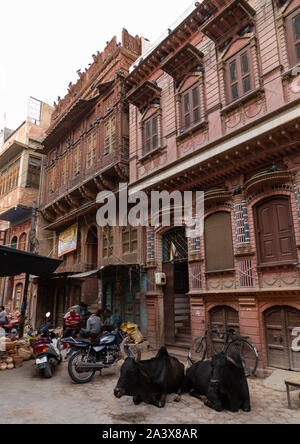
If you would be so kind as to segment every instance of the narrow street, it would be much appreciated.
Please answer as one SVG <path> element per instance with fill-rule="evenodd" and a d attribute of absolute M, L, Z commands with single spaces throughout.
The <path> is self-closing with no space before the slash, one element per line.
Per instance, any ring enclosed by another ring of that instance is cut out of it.
<path fill-rule="evenodd" d="M 119 373 L 118 369 L 104 371 L 104 377 L 97 376 L 90 384 L 79 386 L 72 383 L 68 375 L 66 363 L 58 370 L 53 378 L 49 380 L 41 379 L 35 372 L 34 361 L 29 361 L 20 369 L 5 372 L 1 374 L 1 398 L 6 401 L 1 403 L 0 412 L 0 424 L 132 424 L 261 424 L 300 424 L 300 401 L 297 392 L 292 392 L 293 410 L 288 410 L 286 394 L 265 388 L 262 380 L 250 380 L 250 386 L 252 405 L 252 412 L 234 414 L 229 412 L 217 413 L 204 406 L 201 402 L 184 395 L 180 405 L 173 402 L 173 396 L 168 397 L 167 406 L 162 410 L 147 405 L 135 406 L 130 398 L 125 398 L 118 400 L 112 395 Z"/>

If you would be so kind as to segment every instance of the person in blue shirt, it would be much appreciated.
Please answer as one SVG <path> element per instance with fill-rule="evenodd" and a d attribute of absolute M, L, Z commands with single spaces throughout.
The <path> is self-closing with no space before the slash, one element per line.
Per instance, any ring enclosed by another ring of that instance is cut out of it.
<path fill-rule="evenodd" d="M 113 330 L 119 329 L 121 325 L 121 321 L 120 317 L 116 314 L 113 314 L 110 310 L 106 308 L 104 312 L 104 318 L 105 320 L 104 325 L 110 329 Z"/>

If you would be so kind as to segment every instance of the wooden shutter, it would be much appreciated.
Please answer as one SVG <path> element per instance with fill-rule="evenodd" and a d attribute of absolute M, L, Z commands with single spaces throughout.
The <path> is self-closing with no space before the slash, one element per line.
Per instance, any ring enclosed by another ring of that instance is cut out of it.
<path fill-rule="evenodd" d="M 254 81 L 253 80 L 253 72 L 251 56 L 250 48 L 249 46 L 245 49 L 244 49 L 228 60 L 226 67 L 227 76 L 227 89 L 228 101 L 230 102 L 235 100 L 251 91 L 253 88 Z"/>
<path fill-rule="evenodd" d="M 287 263 L 297 261 L 296 247 L 290 203 L 288 198 L 277 198 L 264 202 L 256 208 L 256 226 L 257 240 L 259 255 L 259 260 L 260 264 Z"/>
<path fill-rule="evenodd" d="M 105 130 L 104 151 L 104 155 L 108 155 L 113 151 L 115 150 L 116 136 L 116 125 L 115 116 L 111 116 L 113 117 L 108 118 L 106 122 L 105 123 Z"/>
<path fill-rule="evenodd" d="M 86 165 L 87 169 L 91 168 L 94 164 L 95 163 L 96 151 L 96 133 L 92 133 L 88 138 L 87 154 Z"/>
<path fill-rule="evenodd" d="M 144 127 L 144 153 L 145 155 L 155 149 L 158 148 L 158 116 L 157 114 L 146 121 L 145 120 Z"/>
<path fill-rule="evenodd" d="M 288 48 L 290 61 L 290 65 L 293 66 L 297 64 L 300 60 L 300 11 L 298 8 L 294 13 L 290 14 L 287 18 L 287 34 Z"/>
<path fill-rule="evenodd" d="M 195 85 L 190 88 L 182 94 L 182 126 L 185 130 L 197 124 L 200 120 L 200 103 L 199 86 Z"/>
<path fill-rule="evenodd" d="M 233 242 L 232 235 L 231 214 L 227 212 L 218 212 L 208 217 L 205 222 L 205 236 L 206 258 L 206 267 L 207 271 L 215 271 L 229 269 L 233 269 L 234 267 Z"/>

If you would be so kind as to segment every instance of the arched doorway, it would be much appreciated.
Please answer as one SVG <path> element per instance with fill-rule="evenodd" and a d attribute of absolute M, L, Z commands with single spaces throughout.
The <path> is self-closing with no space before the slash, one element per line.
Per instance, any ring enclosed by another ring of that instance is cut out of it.
<path fill-rule="evenodd" d="M 235 330 L 238 335 L 239 333 L 239 313 L 231 307 L 227 306 L 219 306 L 214 308 L 210 312 L 210 327 L 213 329 L 224 330 L 224 328 L 230 328 Z M 217 335 L 212 335 L 212 340 L 217 351 L 221 351 L 223 346 L 224 341 Z"/>
<path fill-rule="evenodd" d="M 165 340 L 168 345 L 180 344 L 189 346 L 191 339 L 190 302 L 188 294 L 189 290 L 188 253 L 188 248 L 185 227 L 177 227 L 165 233 L 162 238 L 163 266 L 163 271 L 167 277 L 167 284 L 164 290 L 164 313 L 165 335 Z"/>
<path fill-rule="evenodd" d="M 300 328 L 300 311 L 288 306 L 284 306 L 282 307 L 273 307 L 264 313 L 264 317 L 268 362 L 268 366 L 287 370 L 300 371 L 300 352 L 293 352 L 292 348 L 292 344 L 295 338 L 292 334 L 295 328 Z"/>
<path fill-rule="evenodd" d="M 87 260 L 88 266 L 90 270 L 96 270 L 98 266 L 98 234 L 96 226 L 92 226 L 89 230 L 87 237 Z"/>

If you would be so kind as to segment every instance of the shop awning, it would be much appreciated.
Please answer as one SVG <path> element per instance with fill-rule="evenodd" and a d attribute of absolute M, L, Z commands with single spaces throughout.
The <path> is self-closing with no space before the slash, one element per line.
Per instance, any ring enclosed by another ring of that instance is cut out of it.
<path fill-rule="evenodd" d="M 85 278 L 90 277 L 98 273 L 101 270 L 92 270 L 94 271 L 89 271 L 84 273 L 76 274 L 72 276 L 68 277 L 71 279 L 81 279 Z"/>
<path fill-rule="evenodd" d="M 0 277 L 17 276 L 24 273 L 28 273 L 35 276 L 49 276 L 58 268 L 62 261 L 46 257 L 41 256 L 23 251 L 10 248 L 2 246 L 0 246 Z"/>

